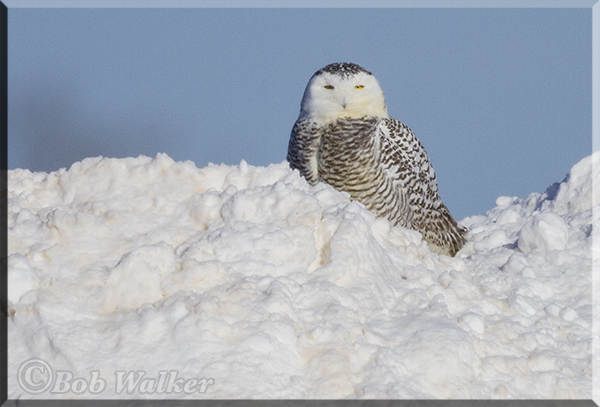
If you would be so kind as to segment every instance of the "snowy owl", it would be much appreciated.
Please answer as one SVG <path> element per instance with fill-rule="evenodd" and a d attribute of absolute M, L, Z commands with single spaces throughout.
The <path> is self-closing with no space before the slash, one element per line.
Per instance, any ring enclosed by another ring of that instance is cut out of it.
<path fill-rule="evenodd" d="M 298 119 L 293 127 L 289 143 L 287 159 L 292 169 L 297 169 L 312 186 L 321 180 L 339 190 L 348 192 L 351 198 L 360 202 L 376 215 L 387 219 L 394 225 L 399 225 L 419 231 L 432 250 L 438 253 L 453 256 L 463 246 L 465 229 L 457 224 L 440 198 L 435 174 L 425 150 L 410 128 L 401 122 L 388 116 L 384 94 L 376 78 L 372 73 L 353 63 L 333 63 L 317 71 L 311 78 L 305 90 Z"/>

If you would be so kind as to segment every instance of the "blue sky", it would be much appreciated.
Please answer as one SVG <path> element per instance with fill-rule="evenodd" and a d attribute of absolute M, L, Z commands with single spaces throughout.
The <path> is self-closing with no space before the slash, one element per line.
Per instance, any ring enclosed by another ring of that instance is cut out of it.
<path fill-rule="evenodd" d="M 151 9 L 129 8 L 18 8 L 19 0 L 9 1 L 9 103 L 8 116 L 9 168 L 26 168 L 36 171 L 53 171 L 89 156 L 122 157 L 166 153 L 176 160 L 192 160 L 200 168 L 210 162 L 236 165 L 244 158 L 249 164 L 263 166 L 285 160 L 290 131 L 297 117 L 304 88 L 312 73 L 330 62 L 356 62 L 375 74 L 384 90 L 390 115 L 411 127 L 428 152 L 437 175 L 441 197 L 457 219 L 483 213 L 495 206 L 495 199 L 503 195 L 525 197 L 531 192 L 542 192 L 554 182 L 561 181 L 573 165 L 592 152 L 592 10 L 588 8 L 288 8 L 157 8 Z"/>

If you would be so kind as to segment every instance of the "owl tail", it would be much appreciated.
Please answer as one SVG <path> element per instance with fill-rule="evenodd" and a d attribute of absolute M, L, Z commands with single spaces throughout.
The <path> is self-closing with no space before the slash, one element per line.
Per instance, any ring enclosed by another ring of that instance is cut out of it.
<path fill-rule="evenodd" d="M 434 252 L 454 257 L 457 252 L 464 246 L 465 240 L 464 234 L 466 233 L 467 229 L 461 225 L 458 225 L 451 215 L 448 209 L 443 204 L 436 210 L 428 211 L 427 219 L 418 226 L 417 230 L 421 232 L 425 241 L 429 244 L 430 249 Z"/>

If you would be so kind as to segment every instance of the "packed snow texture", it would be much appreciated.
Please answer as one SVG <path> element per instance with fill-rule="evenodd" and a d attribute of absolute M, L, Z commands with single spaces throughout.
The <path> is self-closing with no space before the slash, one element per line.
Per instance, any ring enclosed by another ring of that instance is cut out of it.
<path fill-rule="evenodd" d="M 459 222 L 469 228 L 466 246 L 453 258 L 432 253 L 418 232 L 391 226 L 325 183 L 312 187 L 284 162 L 266 167 L 213 165 L 198 169 L 192 162 L 175 162 L 166 155 L 121 159 L 89 158 L 53 173 L 34 173 L 22 169 L 8 171 L 9 295 L 9 398 L 175 398 L 592 398 L 592 256 L 593 224 L 598 222 L 599 188 L 591 188 L 600 178 L 600 152 L 575 165 L 565 180 L 527 198 L 501 197 L 486 215 L 469 217 Z M 70 371 L 72 377 L 91 381 L 92 372 L 106 381 L 101 393 L 87 392 L 82 381 L 69 392 L 29 394 L 19 383 L 16 371 L 30 358 L 41 358 L 56 371 Z M 174 387 L 169 395 L 158 383 L 168 370 L 182 380 L 204 379 L 205 392 Z M 123 390 L 123 375 L 128 372 L 157 380 Z"/>

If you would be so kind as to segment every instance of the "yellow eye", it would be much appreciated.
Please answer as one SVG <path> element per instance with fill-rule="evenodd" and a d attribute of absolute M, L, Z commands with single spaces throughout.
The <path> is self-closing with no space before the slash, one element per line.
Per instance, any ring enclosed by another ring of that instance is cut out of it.
<path fill-rule="evenodd" d="M 330 85 L 325 85 L 324 88 L 330 90 L 334 89 L 334 86 Z"/>
<path fill-rule="evenodd" d="M 357 85 L 356 84 L 355 89 L 360 89 L 364 88 L 364 85 Z"/>

